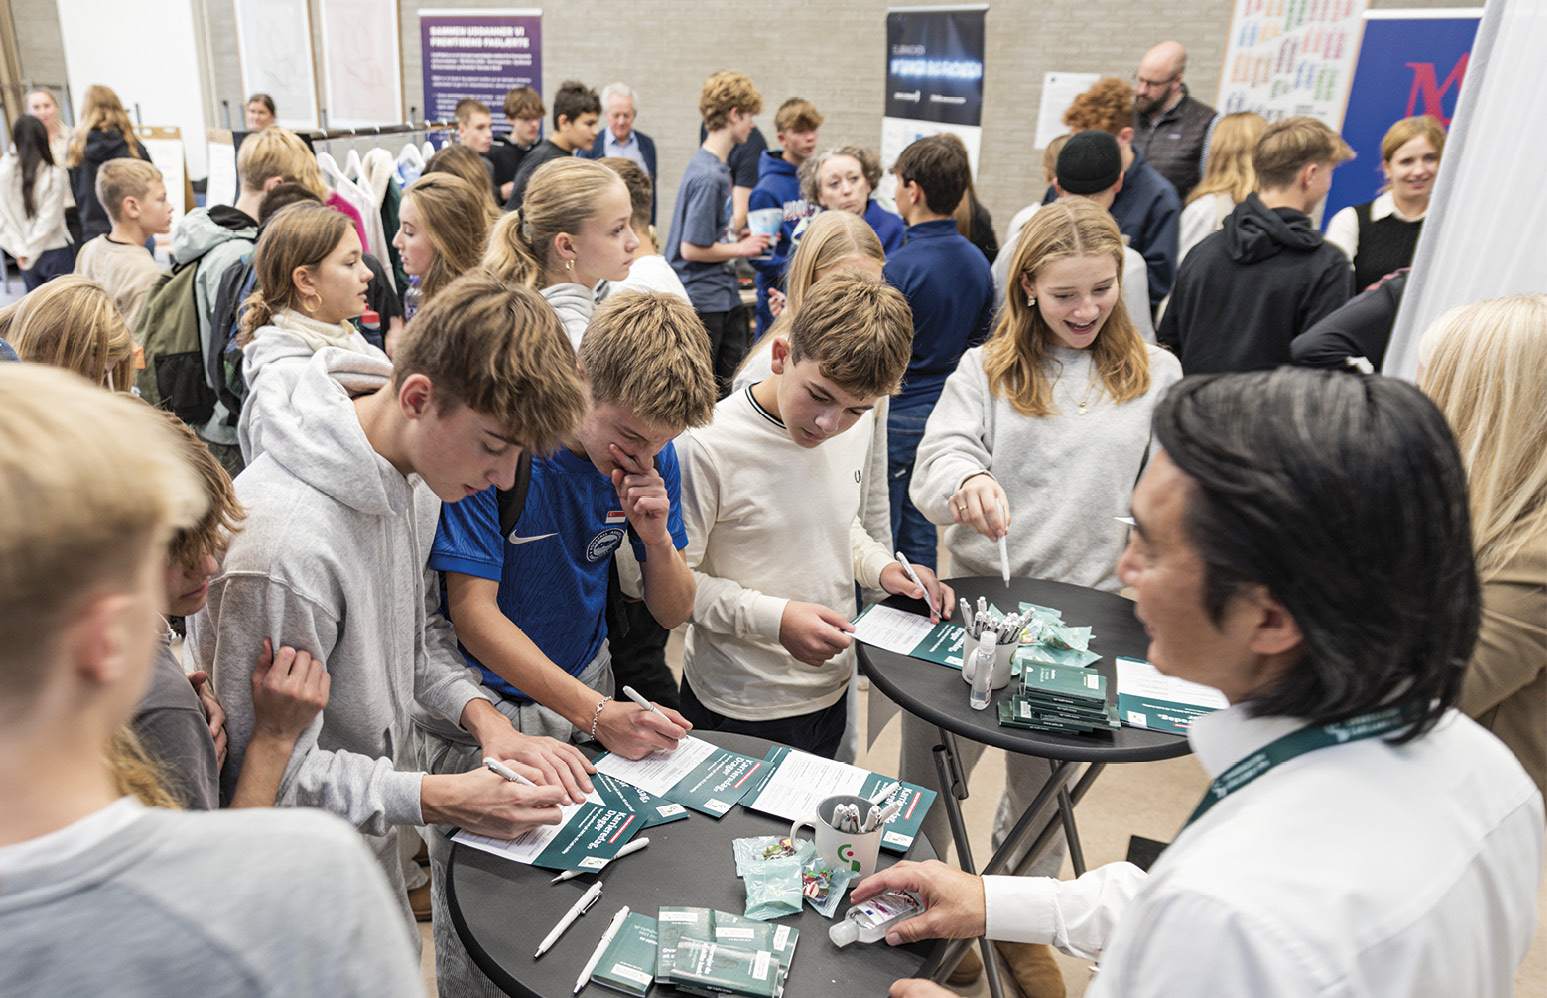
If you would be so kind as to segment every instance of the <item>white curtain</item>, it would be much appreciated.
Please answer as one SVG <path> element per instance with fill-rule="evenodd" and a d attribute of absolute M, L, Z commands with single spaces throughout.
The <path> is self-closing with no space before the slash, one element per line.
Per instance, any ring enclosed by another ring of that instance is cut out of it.
<path fill-rule="evenodd" d="M 1541 0 L 1488 0 L 1474 45 L 1436 183 L 1436 193 L 1415 253 L 1413 269 L 1383 364 L 1383 372 L 1411 380 L 1416 377 L 1418 340 L 1425 328 L 1445 310 L 1469 302 L 1518 293 L 1547 291 L 1547 88 L 1547 4 Z"/>

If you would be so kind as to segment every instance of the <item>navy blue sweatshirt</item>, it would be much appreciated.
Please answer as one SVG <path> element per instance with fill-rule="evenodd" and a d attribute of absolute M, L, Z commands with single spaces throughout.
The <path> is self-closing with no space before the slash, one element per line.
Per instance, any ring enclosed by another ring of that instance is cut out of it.
<path fill-rule="evenodd" d="M 793 251 L 792 233 L 800 221 L 818 210 L 817 205 L 809 205 L 802 196 L 798 169 L 783 158 L 782 153 L 766 151 L 761 154 L 759 180 L 749 196 L 749 211 L 778 208 L 783 211 L 783 220 L 767 259 L 752 258 L 748 261 L 756 271 L 757 305 L 756 333 L 759 337 L 774 320 L 768 309 L 768 293 L 771 288 L 783 288 L 784 274 Z"/>
<path fill-rule="evenodd" d="M 913 348 L 902 390 L 890 403 L 893 410 L 933 406 L 964 351 L 984 341 L 989 336 L 994 297 L 991 270 L 981 250 L 958 232 L 953 219 L 923 222 L 907 228 L 907 242 L 890 256 L 884 268 L 884 278 L 904 294 L 913 312 L 914 328 Z"/>

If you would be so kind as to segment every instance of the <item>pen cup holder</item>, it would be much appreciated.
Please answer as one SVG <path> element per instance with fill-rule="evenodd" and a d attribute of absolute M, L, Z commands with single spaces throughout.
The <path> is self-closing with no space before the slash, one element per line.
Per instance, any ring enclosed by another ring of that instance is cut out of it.
<path fill-rule="evenodd" d="M 1013 641 L 1005 644 L 994 645 L 994 660 L 990 676 L 989 690 L 998 690 L 1007 686 L 1011 678 L 1013 656 L 1019 642 Z M 962 678 L 969 686 L 974 684 L 980 642 L 968 633 L 964 637 Z M 992 641 L 994 637 L 994 632 L 986 630 L 985 635 Z"/>
<path fill-rule="evenodd" d="M 848 832 L 837 828 L 834 812 L 841 805 L 854 805 L 858 807 L 861 826 L 867 818 L 872 803 L 861 797 L 849 795 L 835 795 L 818 802 L 814 817 L 795 821 L 791 826 L 790 837 L 793 842 L 801 826 L 811 826 L 814 831 L 814 844 L 818 860 L 834 869 L 853 870 L 860 878 L 874 874 L 885 824 L 881 825 L 869 832 Z"/>

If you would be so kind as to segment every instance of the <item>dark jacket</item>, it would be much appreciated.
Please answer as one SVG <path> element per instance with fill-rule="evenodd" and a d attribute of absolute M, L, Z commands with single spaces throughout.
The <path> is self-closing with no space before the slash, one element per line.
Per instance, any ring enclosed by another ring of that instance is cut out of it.
<path fill-rule="evenodd" d="M 999 248 L 990 212 L 975 196 L 969 192 L 963 196 L 971 201 L 970 223 L 967 238 L 982 251 L 991 265 L 997 256 Z"/>
<path fill-rule="evenodd" d="M 508 134 L 495 135 L 489 151 L 482 156 L 493 166 L 493 181 L 496 191 L 506 183 L 513 181 L 522 161 L 528 152 L 537 145 L 535 141 L 531 147 L 523 147 L 515 143 Z"/>
<path fill-rule="evenodd" d="M 526 187 L 537 168 L 552 160 L 573 155 L 548 139 L 544 139 L 533 147 L 522 160 L 520 167 L 514 178 L 514 184 L 511 195 L 505 206 L 505 210 L 513 211 L 519 208 L 523 201 Z"/>
<path fill-rule="evenodd" d="M 1185 374 L 1268 369 L 1291 362 L 1290 341 L 1348 301 L 1353 293 L 1353 271 L 1342 251 L 1324 241 L 1306 214 L 1289 208 L 1268 209 L 1253 193 L 1227 217 L 1221 230 L 1206 237 L 1185 257 L 1156 339 L 1178 355 Z"/>
<path fill-rule="evenodd" d="M 635 128 L 631 134 L 637 139 L 640 153 L 645 162 L 645 167 L 652 183 L 652 193 L 650 219 L 652 225 L 656 224 L 657 194 L 657 157 L 655 144 L 652 138 Z M 579 156 L 590 159 L 598 159 L 606 157 L 605 145 L 609 129 L 604 126 L 599 130 L 592 149 L 578 151 Z"/>
<path fill-rule="evenodd" d="M 749 257 L 748 262 L 756 272 L 757 295 L 755 336 L 760 336 L 774 320 L 768 306 L 769 290 L 784 288 L 784 274 L 794 250 L 794 230 L 799 223 L 819 210 L 818 206 L 808 204 L 802 195 L 798 169 L 783 158 L 782 154 L 768 150 L 761 155 L 759 180 L 749 196 L 749 211 L 780 209 L 783 215 L 779 231 L 765 258 Z"/>
<path fill-rule="evenodd" d="M 1135 112 L 1133 146 L 1144 154 L 1152 167 L 1173 185 L 1179 197 L 1184 200 L 1201 179 L 1203 152 L 1213 123 L 1218 115 L 1215 109 L 1191 97 L 1183 83 L 1183 99 L 1174 107 L 1162 113 L 1158 121 L 1151 125 L 1148 116 Z"/>
<path fill-rule="evenodd" d="M 1401 302 L 1409 270 L 1404 268 L 1393 273 L 1357 295 L 1345 305 L 1326 316 L 1291 342 L 1291 355 L 1294 365 L 1313 367 L 1347 368 L 1346 359 L 1356 357 L 1365 357 L 1378 373 L 1381 369 L 1396 314 Z"/>
<path fill-rule="evenodd" d="M 893 412 L 918 407 L 932 408 L 964 351 L 988 339 L 994 299 L 991 271 L 981 251 L 957 231 L 955 220 L 945 219 L 923 222 L 907 228 L 907 242 L 887 259 L 882 272 L 885 280 L 904 294 L 912 311 L 915 330 L 911 355 L 902 388 L 891 402 Z"/>
<path fill-rule="evenodd" d="M 113 223 L 95 195 L 95 182 L 100 165 L 112 159 L 136 156 L 147 162 L 152 158 L 138 139 L 126 138 L 121 132 L 94 130 L 87 134 L 82 163 L 69 171 L 73 193 L 78 209 L 83 232 L 83 241 L 108 233 Z M 129 141 L 134 143 L 135 153 L 130 152 Z"/>

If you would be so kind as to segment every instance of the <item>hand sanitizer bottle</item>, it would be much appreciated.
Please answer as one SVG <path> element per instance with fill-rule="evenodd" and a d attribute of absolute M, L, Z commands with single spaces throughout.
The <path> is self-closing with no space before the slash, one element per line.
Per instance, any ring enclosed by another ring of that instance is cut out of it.
<path fill-rule="evenodd" d="M 889 891 L 871 898 L 850 908 L 842 921 L 830 926 L 829 933 L 831 941 L 842 948 L 856 941 L 872 943 L 882 940 L 893 925 L 919 914 L 925 910 L 924 904 L 912 894 L 901 891 Z"/>

